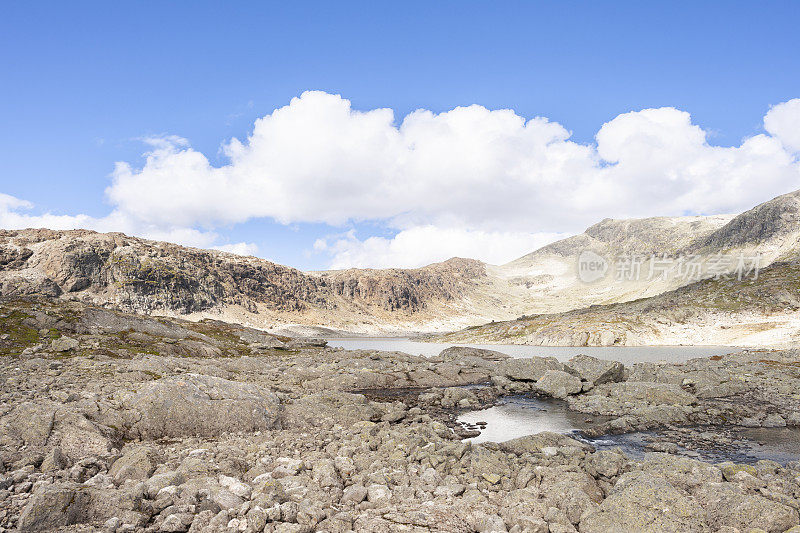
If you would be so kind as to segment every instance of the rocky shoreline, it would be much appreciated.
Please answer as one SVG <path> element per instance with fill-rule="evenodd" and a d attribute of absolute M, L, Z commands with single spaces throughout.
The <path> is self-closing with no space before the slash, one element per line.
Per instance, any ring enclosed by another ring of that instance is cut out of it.
<path fill-rule="evenodd" d="M 512 359 L 491 350 L 451 348 L 430 359 L 397 352 L 348 351 L 326 347 L 324 342 L 284 337 L 221 322 L 146 318 L 57 299 L 5 299 L 0 307 L 0 527 L 2 531 L 321 532 L 373 531 L 522 532 L 693 531 L 800 531 L 800 463 L 761 460 L 754 464 L 708 463 L 680 454 L 681 449 L 736 436 L 736 428 L 800 426 L 800 351 L 753 351 L 674 364 L 622 364 L 579 355 L 565 364 L 553 358 Z M 488 406 L 513 393 L 560 399 L 596 422 L 586 433 L 590 436 L 659 430 L 659 436 L 640 460 L 617 450 L 601 450 L 570 436 L 545 432 L 500 443 L 475 444 L 462 439 L 480 428 L 457 428 L 456 414 Z"/>

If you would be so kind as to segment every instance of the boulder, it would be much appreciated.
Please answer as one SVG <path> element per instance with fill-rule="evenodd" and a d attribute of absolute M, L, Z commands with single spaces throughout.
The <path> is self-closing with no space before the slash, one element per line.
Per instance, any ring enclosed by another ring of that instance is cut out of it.
<path fill-rule="evenodd" d="M 586 467 L 586 471 L 593 476 L 598 477 L 612 478 L 622 473 L 628 464 L 628 459 L 621 451 L 615 450 L 602 450 L 594 453 L 587 457 Z"/>
<path fill-rule="evenodd" d="M 771 533 L 783 532 L 800 523 L 797 510 L 759 495 L 745 493 L 738 485 L 730 483 L 708 483 L 698 489 L 695 496 L 708 514 L 710 521 L 718 527 L 726 526 L 744 531 L 759 529 Z"/>
<path fill-rule="evenodd" d="M 109 474 L 114 478 L 115 482 L 120 483 L 127 479 L 142 480 L 147 480 L 155 470 L 160 461 L 158 452 L 150 447 L 146 446 L 144 447 L 138 447 L 128 450 L 112 464 Z"/>
<path fill-rule="evenodd" d="M 181 533 L 187 531 L 192 524 L 195 515 L 188 513 L 177 513 L 168 515 L 158 530 L 165 533 Z"/>
<path fill-rule="evenodd" d="M 74 350 L 79 347 L 79 342 L 75 339 L 65 336 L 63 336 L 53 340 L 51 344 L 51 349 L 56 352 L 65 352 Z"/>
<path fill-rule="evenodd" d="M 115 514 L 122 512 L 120 508 L 121 501 L 117 490 L 98 489 L 71 482 L 40 486 L 28 500 L 20 515 L 17 526 L 20 531 L 46 531 L 73 525 L 106 520 Z"/>
<path fill-rule="evenodd" d="M 84 522 L 85 511 L 88 506 L 89 496 L 87 492 L 78 490 L 76 484 L 65 483 L 45 486 L 33 494 L 23 509 L 18 522 L 18 530 L 23 531 L 44 531 Z"/>
<path fill-rule="evenodd" d="M 592 394 L 606 396 L 621 402 L 640 403 L 659 405 L 694 405 L 698 401 L 695 396 L 681 389 L 678 385 L 662 383 L 644 382 L 634 382 L 629 381 L 621 383 L 610 383 L 594 388 Z"/>
<path fill-rule="evenodd" d="M 643 472 L 630 472 L 622 475 L 608 497 L 595 509 L 581 517 L 579 530 L 583 533 L 636 533 L 644 531 L 667 531 L 675 533 L 711 532 L 705 510 L 684 493 L 662 478 Z"/>
<path fill-rule="evenodd" d="M 652 452 L 646 454 L 641 466 L 643 471 L 667 480 L 671 485 L 690 492 L 704 483 L 715 482 L 721 482 L 723 478 L 722 471 L 714 465 L 700 461 L 666 453 Z"/>
<path fill-rule="evenodd" d="M 369 402 L 363 395 L 334 391 L 325 391 L 306 396 L 284 406 L 283 419 L 283 425 L 288 428 L 295 427 L 311 427 L 330 426 L 336 424 L 347 426 L 359 421 L 375 421 L 380 420 L 384 413 Z"/>
<path fill-rule="evenodd" d="M 559 370 L 563 371 L 564 367 L 555 357 L 532 357 L 530 358 L 508 359 L 498 365 L 498 374 L 516 381 L 537 381 L 549 370 Z"/>
<path fill-rule="evenodd" d="M 536 383 L 536 390 L 544 394 L 557 398 L 563 399 L 570 395 L 579 393 L 582 389 L 582 385 L 580 379 L 569 373 L 559 370 L 547 370 Z"/>
<path fill-rule="evenodd" d="M 594 451 L 590 445 L 569 437 L 565 435 L 553 432 L 541 432 L 533 435 L 529 435 L 506 441 L 499 444 L 500 450 L 517 455 L 523 455 L 537 453 L 542 453 L 545 448 L 557 448 L 566 447 L 575 448 L 587 452 Z"/>
<path fill-rule="evenodd" d="M 350 503 L 353 504 L 358 504 L 365 500 L 368 492 L 366 488 L 361 485 L 356 484 L 345 488 L 342 494 L 341 501 L 342 504 Z"/>
<path fill-rule="evenodd" d="M 54 445 L 45 456 L 40 468 L 41 472 L 54 472 L 62 470 L 68 467 L 69 461 L 62 451 L 60 447 Z"/>
<path fill-rule="evenodd" d="M 23 441 L 27 446 L 44 446 L 47 442 L 53 429 L 55 412 L 55 406 L 49 402 L 43 403 L 26 402 L 19 405 L 4 420 L 7 434 L 14 436 Z"/>
<path fill-rule="evenodd" d="M 476 358 L 486 361 L 504 361 L 512 358 L 508 355 L 497 351 L 485 349 L 458 346 L 455 346 L 444 349 L 438 356 L 443 362 L 448 362 L 453 361 L 457 362 L 467 360 L 471 362 Z"/>
<path fill-rule="evenodd" d="M 193 374 L 169 377 L 146 383 L 138 392 L 124 394 L 120 400 L 127 412 L 129 437 L 149 439 L 190 436 L 214 437 L 227 432 L 252 432 L 271 429 L 278 425 L 280 402 L 274 393 L 256 385 L 232 381 L 212 376 Z"/>
<path fill-rule="evenodd" d="M 114 442 L 118 436 L 113 428 L 98 424 L 90 420 L 81 413 L 62 409 L 56 412 L 55 421 L 51 442 L 56 441 L 63 452 L 71 461 L 78 461 L 87 457 L 107 455 L 113 447 Z"/>
<path fill-rule="evenodd" d="M 565 365 L 567 371 L 586 381 L 592 382 L 597 385 L 605 383 L 623 381 L 625 368 L 622 363 L 615 361 L 602 360 L 597 358 L 581 354 L 572 358 Z"/>

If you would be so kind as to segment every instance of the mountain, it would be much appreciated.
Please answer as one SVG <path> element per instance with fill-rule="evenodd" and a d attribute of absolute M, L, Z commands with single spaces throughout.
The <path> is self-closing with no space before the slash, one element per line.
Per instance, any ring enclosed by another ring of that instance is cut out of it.
<path fill-rule="evenodd" d="M 506 343 L 551 346 L 622 346 L 690 344 L 705 345 L 770 346 L 791 346 L 800 341 L 800 261 L 776 262 L 759 272 L 758 277 L 705 279 L 656 296 L 628 302 L 594 306 L 562 313 L 523 316 L 515 320 L 491 323 L 436 337 L 437 341 L 463 343 Z"/>
<path fill-rule="evenodd" d="M 85 230 L 57 231 L 44 229 L 0 230 L 0 296 L 10 297 L 36 293 L 143 314 L 181 316 L 191 319 L 217 318 L 262 328 L 324 328 L 359 333 L 386 333 L 451 331 L 492 321 L 510 321 L 518 317 L 559 313 L 580 317 L 586 307 L 639 301 L 678 290 L 698 279 L 670 275 L 648 276 L 663 258 L 695 257 L 707 262 L 720 254 L 760 254 L 761 268 L 778 261 L 791 263 L 800 249 L 800 191 L 773 199 L 737 216 L 724 215 L 620 220 L 606 219 L 588 228 L 584 233 L 558 241 L 504 265 L 489 265 L 476 260 L 457 258 L 415 269 L 354 269 L 308 273 L 260 259 L 154 241 L 113 233 L 103 234 Z M 577 263 L 587 251 L 608 264 L 603 278 L 587 283 L 580 279 Z M 623 258 L 639 257 L 642 276 L 619 276 L 616 270 Z M 540 336 L 525 337 L 525 342 L 571 342 L 558 333 L 552 341 Z M 619 342 L 643 342 L 650 337 L 630 331 Z M 506 334 L 487 331 L 486 339 L 505 340 Z M 699 277 L 711 277 L 709 270 Z"/>
<path fill-rule="evenodd" d="M 591 284 L 581 283 L 576 270 L 581 252 L 590 251 L 612 262 L 614 258 L 638 256 L 644 258 L 641 268 L 644 273 L 649 271 L 651 256 L 664 254 L 675 255 L 708 237 L 726 225 L 734 217 L 725 215 L 702 217 L 658 217 L 622 220 L 606 219 L 590 227 L 583 233 L 553 243 L 502 266 L 489 269 L 490 273 L 515 285 L 517 294 L 525 294 L 526 314 L 561 312 L 596 304 L 628 301 L 672 290 L 686 283 L 678 278 L 617 280 L 612 271 L 602 280 Z"/>
<path fill-rule="evenodd" d="M 20 230 L 0 232 L 0 296 L 12 296 L 38 293 L 146 314 L 185 315 L 196 318 L 225 316 L 239 322 L 247 322 L 264 327 L 280 323 L 296 323 L 348 329 L 367 329 L 374 324 L 415 329 L 419 324 L 462 313 L 461 303 L 486 282 L 485 265 L 479 261 L 456 258 L 419 269 L 353 270 L 316 273 L 307 273 L 260 259 L 210 250 L 202 250 L 132 237 L 117 233 L 104 234 L 87 231 Z"/>
<path fill-rule="evenodd" d="M 698 240 L 688 248 L 693 252 L 739 249 L 759 248 L 762 253 L 768 253 L 770 260 L 791 257 L 797 254 L 800 249 L 800 191 L 795 191 L 775 198 L 735 217 L 722 227 Z"/>
<path fill-rule="evenodd" d="M 524 265 L 538 262 L 538 258 L 549 255 L 572 257 L 587 249 L 603 254 L 613 254 L 636 253 L 646 255 L 667 253 L 672 254 L 697 242 L 703 241 L 730 222 L 734 217 L 727 215 L 715 216 L 657 217 L 638 219 L 626 219 L 620 220 L 606 219 L 586 229 L 584 233 L 555 242 L 514 261 L 510 265 Z"/>
<path fill-rule="evenodd" d="M 678 219 L 644 219 L 629 221 L 604 221 L 590 228 L 583 234 L 552 244 L 509 264 L 524 270 L 564 256 L 573 264 L 578 253 L 587 249 L 609 257 L 622 253 L 665 253 L 672 259 L 693 257 L 707 265 L 716 258 L 746 258 L 758 267 L 756 275 L 714 277 L 707 271 L 696 281 L 679 278 L 671 281 L 649 280 L 653 285 L 634 298 L 624 298 L 636 293 L 635 282 L 620 282 L 609 277 L 596 284 L 581 284 L 595 301 L 581 308 L 528 313 L 514 320 L 496 322 L 451 333 L 438 338 L 454 342 L 496 342 L 558 346 L 611 345 L 712 344 L 760 346 L 787 346 L 800 341 L 800 319 L 796 316 L 800 305 L 800 190 L 775 198 L 737 216 L 693 217 Z M 596 296 L 604 291 L 613 296 L 604 300 Z M 648 260 L 641 267 L 647 270 Z M 575 284 L 565 290 L 575 290 Z"/>

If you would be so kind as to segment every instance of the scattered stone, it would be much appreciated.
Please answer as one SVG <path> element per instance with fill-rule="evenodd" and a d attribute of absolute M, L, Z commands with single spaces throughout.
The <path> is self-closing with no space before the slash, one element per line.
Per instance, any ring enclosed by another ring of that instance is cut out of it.
<path fill-rule="evenodd" d="M 76 350 L 80 344 L 77 340 L 70 337 L 63 336 L 55 339 L 51 342 L 51 349 L 56 352 L 64 352 Z"/>
<path fill-rule="evenodd" d="M 565 369 L 585 381 L 598 385 L 606 383 L 623 381 L 625 368 L 622 363 L 615 361 L 602 360 L 597 358 L 581 354 L 572 358 L 565 365 Z"/>
<path fill-rule="evenodd" d="M 194 374 L 185 374 L 180 376 L 164 378 L 145 384 L 135 393 L 125 395 L 121 401 L 130 414 L 130 434 L 139 438 L 152 439 L 167 437 L 200 436 L 210 437 L 227 432 L 266 430 L 277 426 L 279 413 L 279 400 L 275 394 L 256 385 L 236 382 L 213 376 Z"/>
<path fill-rule="evenodd" d="M 566 372 L 558 370 L 547 370 L 536 383 L 536 390 L 550 396 L 562 399 L 574 394 L 581 392 L 582 386 L 580 379 Z"/>

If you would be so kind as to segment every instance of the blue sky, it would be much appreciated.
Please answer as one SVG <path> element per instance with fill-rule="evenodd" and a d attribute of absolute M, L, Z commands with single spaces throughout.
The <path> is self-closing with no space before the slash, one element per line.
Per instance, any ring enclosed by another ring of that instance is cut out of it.
<path fill-rule="evenodd" d="M 743 140 L 764 133 L 764 118 L 770 107 L 800 97 L 800 2 L 408 2 L 398 3 L 370 2 L 134 2 L 6 2 L 0 18 L 0 56 L 4 70 L 0 87 L 0 192 L 34 204 L 18 212 L 34 217 L 45 213 L 103 218 L 121 205 L 130 212 L 142 201 L 110 200 L 106 193 L 116 161 L 128 162 L 135 172 L 145 166 L 143 137 L 181 136 L 214 167 L 230 162 L 220 148 L 233 138 L 247 139 L 256 121 L 311 89 L 348 99 L 353 110 L 393 109 L 395 125 L 416 108 L 441 113 L 476 103 L 490 110 L 509 109 L 524 119 L 542 116 L 565 127 L 575 143 L 593 147 L 599 128 L 619 115 L 648 108 L 672 107 L 691 114 L 691 124 L 702 129 L 712 146 L 741 147 Z M 384 259 L 373 266 L 394 262 L 407 248 L 390 249 L 393 236 L 408 230 L 426 243 L 449 234 L 443 252 L 473 251 L 468 243 L 495 238 L 505 199 L 462 198 L 496 205 L 477 218 L 450 208 L 410 203 L 385 217 L 356 209 L 343 214 L 314 216 L 315 207 L 283 215 L 283 224 L 274 220 L 277 209 L 251 210 L 242 220 L 226 215 L 204 223 L 205 204 L 185 207 L 199 213 L 185 226 L 216 234 L 211 245 L 245 242 L 256 245 L 260 256 L 305 269 L 364 264 L 368 237 Z M 789 168 L 770 163 L 775 176 L 763 187 L 744 187 L 724 202 L 688 201 L 714 184 L 677 190 L 661 185 L 656 189 L 682 202 L 653 201 L 644 205 L 654 216 L 717 211 L 752 206 L 793 183 L 797 152 L 788 147 Z M 505 258 L 530 243 L 579 230 L 598 216 L 641 215 L 638 209 L 587 208 L 581 203 L 561 203 L 560 211 L 574 210 L 577 216 L 554 225 L 538 216 L 509 218 L 508 247 L 485 259 Z M 679 172 L 671 168 L 631 170 L 614 182 L 633 183 Z M 175 227 L 176 218 L 139 220 L 123 228 Z M 545 187 L 531 192 L 530 211 L 539 211 Z M 438 258 L 435 248 L 409 260 L 409 265 Z M 626 188 L 631 198 L 656 194 Z M 297 148 L 311 159 L 317 152 Z M 786 147 L 793 143 L 772 132 Z M 438 173 L 417 178 L 436 181 Z M 365 181 L 373 167 L 363 168 Z M 741 176 L 743 183 L 759 177 Z M 408 247 L 420 246 L 409 237 Z"/>

